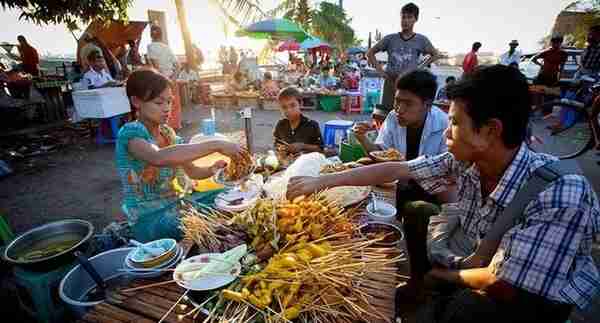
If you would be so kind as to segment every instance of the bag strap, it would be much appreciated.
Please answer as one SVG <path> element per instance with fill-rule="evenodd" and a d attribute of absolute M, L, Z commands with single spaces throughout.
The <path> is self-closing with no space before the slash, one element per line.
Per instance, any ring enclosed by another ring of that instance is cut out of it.
<path fill-rule="evenodd" d="M 524 217 L 524 213 L 525 209 L 530 202 L 536 199 L 538 195 L 546 189 L 550 183 L 554 182 L 562 176 L 574 174 L 577 175 L 583 174 L 575 160 L 560 160 L 545 165 L 536 169 L 533 175 L 521 188 L 493 225 L 491 229 L 486 235 L 475 252 L 476 256 L 480 257 L 484 265 L 488 265 L 496 252 L 505 233 L 511 228 L 518 224 Z"/>

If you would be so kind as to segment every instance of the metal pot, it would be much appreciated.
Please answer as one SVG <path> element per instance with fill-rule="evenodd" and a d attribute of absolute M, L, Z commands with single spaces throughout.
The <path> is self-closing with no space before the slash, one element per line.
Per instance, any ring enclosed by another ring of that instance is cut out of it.
<path fill-rule="evenodd" d="M 88 248 L 88 243 L 94 232 L 94 227 L 90 222 L 76 219 L 72 219 L 53 222 L 37 227 L 26 232 L 14 239 L 6 248 L 3 254 L 3 258 L 8 262 L 15 265 L 24 267 L 29 270 L 38 271 L 49 271 L 74 261 L 75 257 L 73 253 L 77 250 L 84 251 Z M 49 245 L 72 240 L 78 241 L 74 245 L 60 252 L 46 257 L 30 260 L 20 259 L 23 255 L 36 250 L 41 249 Z"/>

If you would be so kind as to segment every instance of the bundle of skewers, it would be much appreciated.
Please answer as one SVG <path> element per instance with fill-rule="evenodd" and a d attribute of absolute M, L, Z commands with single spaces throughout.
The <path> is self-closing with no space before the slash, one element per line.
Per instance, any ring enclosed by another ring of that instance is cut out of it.
<path fill-rule="evenodd" d="M 213 252 L 222 252 L 232 245 L 228 239 L 232 237 L 244 239 L 253 253 L 254 261 L 246 263 L 238 279 L 215 294 L 217 300 L 209 310 L 205 322 L 340 322 L 390 322 L 393 315 L 393 291 L 400 277 L 397 273 L 397 264 L 405 260 L 399 248 L 380 247 L 381 237 L 371 237 L 360 234 L 356 209 L 344 209 L 325 198 L 326 192 L 321 192 L 307 197 L 301 197 L 292 201 L 263 199 L 254 207 L 242 213 L 231 215 L 207 209 L 197 210 L 190 207 L 183 210 L 182 227 L 185 236 L 195 241 L 200 247 Z"/>

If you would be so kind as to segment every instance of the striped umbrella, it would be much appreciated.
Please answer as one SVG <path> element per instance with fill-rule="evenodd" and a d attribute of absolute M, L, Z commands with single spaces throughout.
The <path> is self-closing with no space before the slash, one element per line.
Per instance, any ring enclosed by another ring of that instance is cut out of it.
<path fill-rule="evenodd" d="M 301 27 L 293 22 L 285 19 L 268 19 L 270 20 L 261 21 L 250 25 L 236 32 L 236 36 L 243 36 L 259 39 L 284 40 L 293 39 L 300 42 L 303 41 L 309 37 Z"/>

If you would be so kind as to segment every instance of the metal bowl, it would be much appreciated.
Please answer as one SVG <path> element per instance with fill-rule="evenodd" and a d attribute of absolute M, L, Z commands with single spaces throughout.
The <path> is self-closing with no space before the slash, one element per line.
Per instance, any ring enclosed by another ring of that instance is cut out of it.
<path fill-rule="evenodd" d="M 75 219 L 71 219 L 48 223 L 30 230 L 22 234 L 8 244 L 3 254 L 3 258 L 8 262 L 15 265 L 26 267 L 31 270 L 40 271 L 46 271 L 60 266 L 73 261 L 74 257 L 73 252 L 77 250 L 85 250 L 94 231 L 93 225 L 87 221 Z M 60 252 L 46 257 L 30 260 L 20 259 L 21 256 L 44 247 L 53 244 L 72 240 L 78 241 L 74 245 Z"/>
<path fill-rule="evenodd" d="M 370 221 L 364 225 L 359 228 L 360 235 L 369 238 L 369 234 L 386 233 L 385 239 L 376 244 L 383 247 L 392 247 L 396 246 L 401 243 L 404 238 L 404 234 L 401 228 L 395 225 L 390 223 Z"/>

